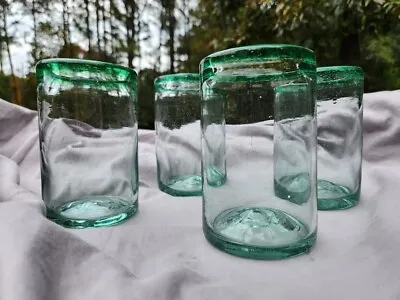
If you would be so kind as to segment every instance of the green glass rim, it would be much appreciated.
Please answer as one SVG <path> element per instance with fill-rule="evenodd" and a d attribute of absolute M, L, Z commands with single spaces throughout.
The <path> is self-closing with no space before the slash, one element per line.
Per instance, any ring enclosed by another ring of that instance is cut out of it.
<path fill-rule="evenodd" d="M 305 90 L 309 91 L 311 87 L 309 84 L 305 83 L 291 83 L 289 84 L 280 85 L 276 87 L 275 88 L 275 92 L 278 93 L 290 92 L 297 93 Z"/>
<path fill-rule="evenodd" d="M 364 72 L 361 67 L 353 66 L 329 66 L 325 67 L 321 67 L 317 68 L 317 86 L 332 86 L 354 84 L 358 84 L 362 85 L 364 81 Z"/>
<path fill-rule="evenodd" d="M 298 76 L 298 71 L 306 73 L 310 72 L 311 76 L 315 76 L 316 60 L 314 52 L 307 48 L 290 44 L 261 44 L 257 45 L 239 47 L 228 49 L 213 53 L 202 59 L 200 66 L 201 82 L 205 81 L 209 78 L 219 73 L 223 68 L 228 65 L 237 69 L 242 70 L 250 66 L 265 63 L 277 63 L 281 65 L 289 61 L 296 63 L 297 70 L 293 69 L 280 71 L 269 68 L 265 68 L 261 65 L 257 72 L 250 74 L 243 74 L 223 75 L 230 81 L 249 81 L 275 79 L 284 78 L 285 80 L 287 76 Z"/>
<path fill-rule="evenodd" d="M 156 83 L 154 84 L 159 84 L 165 82 L 198 82 L 200 78 L 199 74 L 197 73 L 178 73 L 176 74 L 172 74 L 162 75 L 156 78 L 154 82 Z"/>
<path fill-rule="evenodd" d="M 268 73 L 262 74 L 232 75 L 216 76 L 213 78 L 214 82 L 238 82 L 255 83 L 259 83 L 267 81 L 290 80 L 294 80 L 298 79 L 300 75 L 299 71 L 293 71 L 287 72 L 275 71 L 269 74 Z M 206 79 L 202 82 L 213 76 L 211 75 Z"/>
<path fill-rule="evenodd" d="M 138 80 L 136 71 L 130 68 L 117 64 L 93 60 L 62 58 L 53 58 L 49 59 L 40 60 L 36 65 L 36 76 L 40 81 L 47 72 L 56 78 L 65 81 L 77 81 L 85 83 L 103 83 L 108 84 L 123 83 L 127 83 Z M 104 80 L 98 78 L 94 78 L 94 74 L 106 73 L 108 78 Z M 92 73 L 88 76 L 83 76 L 81 72 Z"/>
<path fill-rule="evenodd" d="M 199 91 L 200 81 L 200 75 L 197 73 L 177 73 L 175 74 L 171 74 L 163 75 L 158 77 L 154 80 L 155 90 L 158 91 Z"/>

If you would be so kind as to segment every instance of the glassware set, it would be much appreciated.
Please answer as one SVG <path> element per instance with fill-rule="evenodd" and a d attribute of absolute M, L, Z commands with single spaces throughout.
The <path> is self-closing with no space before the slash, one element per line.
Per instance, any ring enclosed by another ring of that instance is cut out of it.
<path fill-rule="evenodd" d="M 313 51 L 296 45 L 256 45 L 229 49 L 211 54 L 201 61 L 199 73 L 185 73 L 160 76 L 155 81 L 155 116 L 157 175 L 159 190 L 174 196 L 203 196 L 203 231 L 207 240 L 217 248 L 234 255 L 258 259 L 280 259 L 308 252 L 315 243 L 317 235 L 317 210 L 334 210 L 350 208 L 358 204 L 360 195 L 362 150 L 362 118 L 363 72 L 359 67 L 345 66 L 317 68 Z M 78 228 L 107 226 L 121 222 L 138 211 L 138 164 L 137 73 L 131 69 L 109 63 L 70 59 L 51 59 L 42 61 L 37 66 L 39 127 L 42 177 L 42 196 L 46 206 L 48 218 L 66 227 Z"/>

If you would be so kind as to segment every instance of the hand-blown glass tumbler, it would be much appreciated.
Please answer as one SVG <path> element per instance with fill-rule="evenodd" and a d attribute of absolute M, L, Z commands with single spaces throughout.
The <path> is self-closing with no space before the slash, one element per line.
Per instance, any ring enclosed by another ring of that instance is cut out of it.
<path fill-rule="evenodd" d="M 257 45 L 230 49 L 212 54 L 204 59 L 200 64 L 202 88 L 202 161 L 203 183 L 203 230 L 206 238 L 215 246 L 231 254 L 256 259 L 280 259 L 301 254 L 308 251 L 315 243 L 317 229 L 316 166 L 316 133 L 314 87 L 315 83 L 315 55 L 311 50 L 293 45 Z"/>
<path fill-rule="evenodd" d="M 50 59 L 39 62 L 36 68 L 37 81 L 42 184 L 42 196 L 47 209 L 47 217 L 64 226 L 73 228 L 96 227 L 111 225 L 126 219 L 135 213 L 138 207 L 137 130 L 136 96 L 137 90 L 137 74 L 131 69 L 109 63 L 72 59 Z"/>
<path fill-rule="evenodd" d="M 200 115 L 200 104 L 199 75 L 190 73 L 183 73 L 179 74 L 159 76 L 155 81 L 155 102 L 156 114 L 155 118 L 156 140 L 157 172 L 159 189 L 173 196 L 194 196 L 201 195 L 202 186 L 201 169 Z"/>
<path fill-rule="evenodd" d="M 318 179 L 317 183 L 318 203 L 318 210 L 333 210 L 350 208 L 358 204 L 360 195 L 362 154 L 362 103 L 364 84 L 363 70 L 359 67 L 347 66 L 317 68 L 317 87 L 316 91 L 318 127 L 317 131 L 318 143 L 317 153 L 318 157 Z"/>

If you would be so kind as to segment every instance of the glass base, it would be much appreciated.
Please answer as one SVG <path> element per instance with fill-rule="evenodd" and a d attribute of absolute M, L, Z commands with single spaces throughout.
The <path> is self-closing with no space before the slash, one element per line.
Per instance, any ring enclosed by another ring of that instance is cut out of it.
<path fill-rule="evenodd" d="M 206 176 L 207 184 L 213 187 L 218 187 L 226 183 L 227 179 L 226 173 L 223 173 L 217 170 L 216 168 L 212 167 L 208 167 L 206 171 Z"/>
<path fill-rule="evenodd" d="M 350 188 L 324 180 L 317 180 L 318 204 L 318 210 L 341 210 L 350 208 L 355 206 L 358 204 L 360 195 L 359 191 L 353 192 Z"/>
<path fill-rule="evenodd" d="M 202 196 L 202 180 L 201 176 L 197 175 L 188 175 L 186 176 L 182 176 L 176 177 L 171 180 L 166 184 L 159 181 L 159 186 L 160 190 L 169 194 L 173 196 Z"/>
<path fill-rule="evenodd" d="M 295 218 L 282 211 L 273 209 L 253 207 L 238 207 L 221 212 L 215 219 L 212 228 L 204 220 L 203 225 L 203 229 L 206 239 L 216 247 L 228 253 L 245 258 L 275 260 L 287 258 L 299 255 L 308 252 L 314 245 L 316 238 L 316 231 L 310 232 L 307 226 Z"/>
<path fill-rule="evenodd" d="M 310 183 L 310 178 L 308 173 L 302 173 L 297 175 L 289 176 L 284 176 L 278 180 L 280 181 L 274 180 L 274 185 L 275 195 L 280 198 L 291 202 L 300 205 L 305 203 L 309 200 L 311 192 Z"/>
<path fill-rule="evenodd" d="M 127 219 L 136 213 L 138 209 L 138 202 L 127 201 L 123 198 L 107 196 L 94 196 L 65 203 L 54 209 L 47 209 L 47 218 L 62 226 L 69 228 L 77 228 L 102 227 L 114 225 Z"/>

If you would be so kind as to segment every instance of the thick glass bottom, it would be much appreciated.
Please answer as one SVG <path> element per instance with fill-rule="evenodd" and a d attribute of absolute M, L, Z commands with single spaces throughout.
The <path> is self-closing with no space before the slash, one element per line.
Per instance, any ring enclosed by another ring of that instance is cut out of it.
<path fill-rule="evenodd" d="M 228 253 L 245 258 L 274 260 L 287 258 L 299 255 L 308 252 L 314 245 L 316 238 L 316 231 L 310 232 L 307 226 L 295 218 L 280 210 L 256 207 L 239 207 L 227 210 L 221 213 L 214 219 L 212 229 L 204 219 L 203 224 L 203 231 L 208 241 L 216 247 Z"/>
<path fill-rule="evenodd" d="M 341 210 L 350 208 L 355 206 L 358 204 L 360 195 L 359 191 L 355 192 L 349 188 L 345 186 L 333 183 L 329 181 L 323 180 L 317 180 L 318 205 L 318 210 Z"/>
<path fill-rule="evenodd" d="M 173 196 L 202 196 L 202 180 L 201 176 L 197 175 L 188 175 L 186 176 L 182 176 L 176 177 L 171 180 L 166 184 L 160 181 L 159 182 L 159 186 L 160 190 L 169 194 Z"/>
<path fill-rule="evenodd" d="M 206 169 L 205 176 L 205 177 L 207 184 L 213 187 L 218 187 L 226 183 L 227 177 L 226 178 L 226 173 L 223 173 L 218 170 L 214 167 L 209 167 Z"/>
<path fill-rule="evenodd" d="M 296 175 L 288 176 L 284 176 L 278 180 L 280 181 L 274 180 L 274 187 L 276 196 L 282 199 L 287 200 L 293 203 L 301 205 L 309 200 L 311 192 L 311 186 L 310 177 L 308 173 L 301 173 Z"/>
<path fill-rule="evenodd" d="M 65 227 L 72 228 L 102 227 L 114 225 L 127 219 L 136 213 L 138 209 L 138 202 L 127 201 L 123 198 L 107 196 L 94 196 L 65 203 L 54 209 L 47 209 L 47 217 L 56 223 Z"/>

